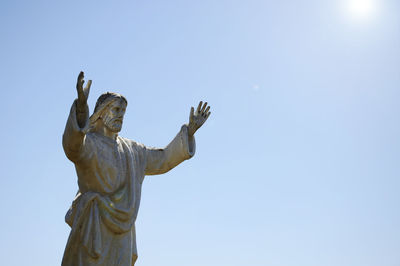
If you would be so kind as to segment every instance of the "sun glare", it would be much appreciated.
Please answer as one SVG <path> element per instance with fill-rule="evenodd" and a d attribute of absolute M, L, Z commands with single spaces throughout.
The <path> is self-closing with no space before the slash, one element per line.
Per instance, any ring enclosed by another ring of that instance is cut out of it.
<path fill-rule="evenodd" d="M 366 20 L 370 19 L 376 14 L 377 8 L 376 0 L 350 0 L 346 1 L 347 6 L 347 10 L 350 16 L 355 19 L 360 20 Z"/>

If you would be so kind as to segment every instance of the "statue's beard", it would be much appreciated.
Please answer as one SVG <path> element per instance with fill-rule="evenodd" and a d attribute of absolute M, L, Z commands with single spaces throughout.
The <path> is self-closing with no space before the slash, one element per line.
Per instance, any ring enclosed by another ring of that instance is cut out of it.
<path fill-rule="evenodd" d="M 122 124 L 123 120 L 122 118 L 111 118 L 107 116 L 103 120 L 104 124 L 110 131 L 115 132 L 120 132 L 122 128 Z"/>

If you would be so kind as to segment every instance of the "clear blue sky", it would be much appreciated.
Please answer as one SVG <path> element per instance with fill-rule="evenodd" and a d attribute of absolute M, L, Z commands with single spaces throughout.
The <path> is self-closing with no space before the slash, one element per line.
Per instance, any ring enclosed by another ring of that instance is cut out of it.
<path fill-rule="evenodd" d="M 188 119 L 190 108 L 202 100 L 210 102 L 212 114 L 206 124 L 197 133 L 197 151 L 196 156 L 163 176 L 150 176 L 145 179 L 141 206 L 137 222 L 138 266 L 339 266 L 400 266 L 400 104 L 400 2 L 395 0 L 377 0 L 370 10 L 365 6 L 349 7 L 351 1 L 290 0 L 272 1 L 265 0 L 143 1 L 4 1 L 0 2 L 0 67 L 2 103 L 0 109 L 2 116 L 0 138 L 1 193 L 0 246 L 1 265 L 59 266 L 70 229 L 63 220 L 77 190 L 76 170 L 63 153 L 61 139 L 70 106 L 76 96 L 75 83 L 80 69 L 93 81 L 89 102 L 92 113 L 97 96 L 108 90 L 124 94 L 129 102 L 121 135 L 151 146 L 165 146 Z"/>

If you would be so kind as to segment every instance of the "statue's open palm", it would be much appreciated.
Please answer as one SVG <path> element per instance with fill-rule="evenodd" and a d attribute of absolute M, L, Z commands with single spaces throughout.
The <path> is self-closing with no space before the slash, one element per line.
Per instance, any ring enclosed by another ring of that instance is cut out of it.
<path fill-rule="evenodd" d="M 82 70 L 78 76 L 77 83 L 76 87 L 78 95 L 78 100 L 80 104 L 86 104 L 89 95 L 91 84 L 92 84 L 92 80 L 89 80 L 86 85 L 84 89 L 83 86 L 84 82 L 84 73 Z"/>
<path fill-rule="evenodd" d="M 188 132 L 190 136 L 193 136 L 196 131 L 203 125 L 208 118 L 211 113 L 210 111 L 209 113 L 210 107 L 209 105 L 207 108 L 207 102 L 203 103 L 201 100 L 196 110 L 195 112 L 193 107 L 191 107 L 188 129 L 189 127 L 189 132 Z"/>

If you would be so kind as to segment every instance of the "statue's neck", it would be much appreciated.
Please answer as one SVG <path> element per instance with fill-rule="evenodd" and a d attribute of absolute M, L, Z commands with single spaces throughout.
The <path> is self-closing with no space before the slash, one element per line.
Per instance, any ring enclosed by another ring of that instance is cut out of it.
<path fill-rule="evenodd" d="M 94 128 L 93 132 L 97 132 L 96 133 L 108 138 L 113 139 L 111 140 L 116 140 L 117 136 L 118 136 L 118 132 L 111 131 L 107 126 L 106 127 L 102 120 L 99 120 L 97 123 L 96 127 Z"/>

